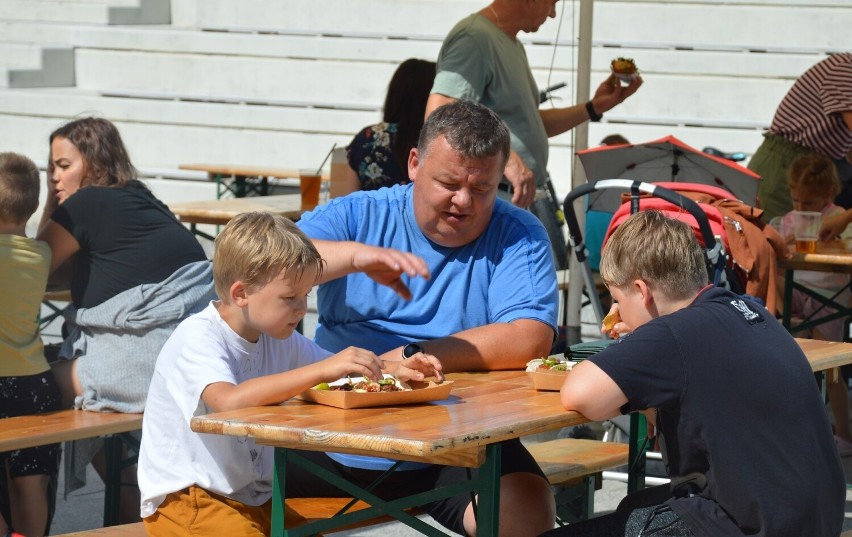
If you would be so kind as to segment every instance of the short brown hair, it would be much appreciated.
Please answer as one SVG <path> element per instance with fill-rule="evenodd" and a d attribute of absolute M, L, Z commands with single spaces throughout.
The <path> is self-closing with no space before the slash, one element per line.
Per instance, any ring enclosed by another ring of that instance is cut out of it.
<path fill-rule="evenodd" d="M 279 215 L 261 212 L 251 212 L 236 215 L 216 238 L 213 262 L 213 277 L 217 295 L 228 304 L 229 289 L 234 282 L 241 281 L 252 291 L 263 287 L 283 272 L 296 271 L 296 276 L 300 277 L 308 267 L 315 267 L 318 279 L 324 267 L 324 262 L 312 242 L 293 222 Z"/>
<path fill-rule="evenodd" d="M 788 171 L 788 188 L 801 188 L 806 190 L 810 193 L 825 197 L 832 200 L 841 192 L 841 185 L 835 163 L 827 157 L 817 154 L 807 154 L 799 157 L 792 162 Z"/>
<path fill-rule="evenodd" d="M 36 165 L 27 157 L 16 153 L 5 152 L 0 154 L 0 221 L 8 223 L 20 224 L 26 222 L 38 208 L 40 185 L 39 171 Z"/>
<path fill-rule="evenodd" d="M 49 140 L 51 144 L 56 137 L 66 139 L 74 145 L 83 158 L 84 170 L 83 186 L 125 187 L 128 182 L 137 178 L 137 172 L 132 164 L 127 151 L 116 126 L 108 120 L 94 117 L 84 117 L 65 124 L 51 133 Z M 51 154 L 49 161 L 48 174 L 53 175 L 53 159 Z"/>
<path fill-rule="evenodd" d="M 679 300 L 694 296 L 709 280 L 703 251 L 690 226 L 684 222 L 666 217 L 662 212 L 649 210 L 634 214 L 618 227 L 604 247 L 600 264 L 600 272 L 605 284 L 622 289 L 634 280 L 640 279 L 658 287 L 668 298 Z"/>

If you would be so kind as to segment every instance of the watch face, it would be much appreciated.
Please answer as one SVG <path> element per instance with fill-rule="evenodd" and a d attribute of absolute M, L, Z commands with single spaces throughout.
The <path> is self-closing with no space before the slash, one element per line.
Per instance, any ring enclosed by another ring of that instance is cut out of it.
<path fill-rule="evenodd" d="M 403 349 L 403 353 L 404 358 L 408 358 L 422 351 L 421 347 L 415 343 L 408 343 Z"/>

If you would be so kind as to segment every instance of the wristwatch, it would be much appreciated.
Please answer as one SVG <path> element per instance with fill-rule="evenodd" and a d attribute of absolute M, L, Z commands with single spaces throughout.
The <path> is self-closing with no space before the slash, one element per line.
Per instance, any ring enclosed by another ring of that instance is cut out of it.
<path fill-rule="evenodd" d="M 402 352 L 403 359 L 409 358 L 418 353 L 423 352 L 421 346 L 416 343 L 409 343 L 403 347 Z"/>
<path fill-rule="evenodd" d="M 591 122 L 598 122 L 602 119 L 603 115 L 596 113 L 593 105 L 593 101 L 589 100 L 585 105 L 589 118 Z"/>

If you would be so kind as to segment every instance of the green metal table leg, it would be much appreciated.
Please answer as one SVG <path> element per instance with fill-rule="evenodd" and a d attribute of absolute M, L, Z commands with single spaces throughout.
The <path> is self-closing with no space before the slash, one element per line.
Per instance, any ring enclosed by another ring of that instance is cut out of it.
<path fill-rule="evenodd" d="M 285 525 L 286 525 L 284 506 L 284 497 L 283 493 L 285 485 L 285 480 L 287 464 L 287 459 L 285 450 L 281 449 L 274 449 L 273 492 L 271 510 L 271 537 L 283 537 L 286 533 Z"/>
<path fill-rule="evenodd" d="M 499 506 L 502 447 L 500 443 L 490 444 L 486 447 L 486 461 L 479 470 L 479 479 L 481 483 L 478 497 L 477 534 L 485 536 L 498 536 L 499 522 Z"/>
<path fill-rule="evenodd" d="M 646 463 L 645 452 L 647 448 L 647 421 L 644 415 L 638 412 L 633 412 L 630 416 L 630 430 L 628 472 L 628 494 L 645 488 L 645 483 Z"/>

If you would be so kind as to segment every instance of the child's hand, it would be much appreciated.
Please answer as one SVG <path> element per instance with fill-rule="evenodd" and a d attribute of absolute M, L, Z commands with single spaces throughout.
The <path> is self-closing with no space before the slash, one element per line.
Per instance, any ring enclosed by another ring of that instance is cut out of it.
<path fill-rule="evenodd" d="M 373 353 L 367 350 L 355 347 L 349 347 L 323 361 L 326 368 L 327 381 L 333 381 L 349 375 L 356 376 L 362 376 L 374 380 L 378 380 L 383 377 L 382 370 L 382 361 Z"/>
<path fill-rule="evenodd" d="M 393 361 L 386 360 L 383 362 L 385 371 L 397 378 L 404 381 L 409 380 L 422 380 L 428 377 L 436 377 L 443 382 L 444 376 L 442 372 L 442 365 L 438 359 L 432 355 L 421 352 L 403 360 Z"/>
<path fill-rule="evenodd" d="M 603 320 L 601 328 L 601 333 L 609 336 L 609 337 L 614 339 L 624 335 L 632 331 L 632 328 L 627 325 L 620 317 L 620 312 L 618 303 L 613 303 L 609 312 Z"/>

